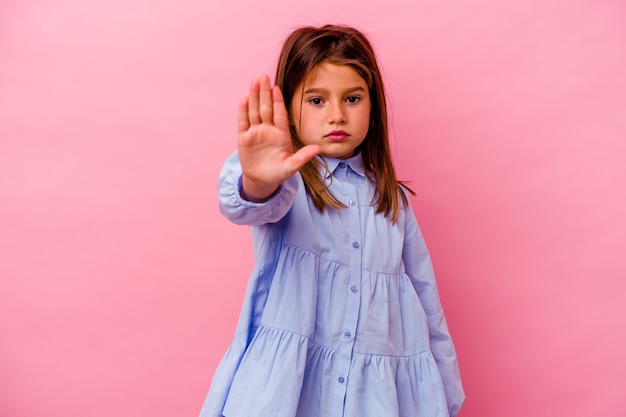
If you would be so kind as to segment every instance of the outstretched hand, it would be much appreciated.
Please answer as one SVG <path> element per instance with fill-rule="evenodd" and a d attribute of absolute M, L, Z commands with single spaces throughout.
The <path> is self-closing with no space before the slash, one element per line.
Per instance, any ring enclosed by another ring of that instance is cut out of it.
<path fill-rule="evenodd" d="M 288 115 L 280 89 L 276 86 L 271 87 L 268 75 L 262 75 L 258 80 L 254 80 L 250 88 L 249 96 L 242 99 L 238 110 L 238 146 L 239 156 L 243 171 L 242 186 L 246 196 L 256 200 L 262 200 L 270 197 L 282 183 L 296 172 L 307 162 L 321 151 L 318 145 L 306 145 L 294 153 L 290 132 Z"/>

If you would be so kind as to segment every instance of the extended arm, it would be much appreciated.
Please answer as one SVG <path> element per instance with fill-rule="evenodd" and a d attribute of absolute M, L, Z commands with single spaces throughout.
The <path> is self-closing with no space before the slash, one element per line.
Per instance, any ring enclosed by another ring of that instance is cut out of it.
<path fill-rule="evenodd" d="M 258 225 L 277 222 L 287 213 L 291 206 L 298 188 L 298 178 L 294 175 L 302 166 L 319 152 L 319 146 L 315 145 L 305 146 L 294 153 L 289 126 L 288 114 L 280 90 L 275 86 L 271 89 L 268 75 L 263 75 L 251 85 L 249 95 L 241 100 L 238 112 L 238 151 L 228 158 L 221 171 L 218 183 L 220 210 L 227 218 L 237 224 Z"/>
<path fill-rule="evenodd" d="M 243 174 L 242 180 L 243 194 L 253 201 L 259 202 L 270 197 L 282 183 L 294 174 L 320 151 L 319 146 L 315 145 L 304 146 L 294 153 L 290 131 L 288 115 L 281 92 L 277 86 L 271 88 L 268 75 L 262 75 L 259 80 L 254 80 L 250 88 L 249 96 L 242 99 L 238 110 L 238 148 Z"/>

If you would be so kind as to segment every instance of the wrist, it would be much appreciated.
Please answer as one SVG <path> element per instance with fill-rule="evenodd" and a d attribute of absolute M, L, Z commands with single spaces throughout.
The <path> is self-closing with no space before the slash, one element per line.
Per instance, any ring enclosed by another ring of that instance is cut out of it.
<path fill-rule="evenodd" d="M 255 203 L 262 203 L 268 200 L 275 194 L 279 187 L 279 186 L 263 184 L 255 181 L 251 180 L 243 174 L 240 185 L 240 196 L 245 200 Z"/>

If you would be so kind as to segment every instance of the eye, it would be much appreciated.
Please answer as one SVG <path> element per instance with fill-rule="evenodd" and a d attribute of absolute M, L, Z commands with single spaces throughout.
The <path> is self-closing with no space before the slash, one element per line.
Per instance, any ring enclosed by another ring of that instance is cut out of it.
<path fill-rule="evenodd" d="M 361 98 L 357 96 L 350 96 L 345 100 L 349 103 L 353 103 L 352 104 L 356 103 L 361 100 Z"/>
<path fill-rule="evenodd" d="M 322 99 L 318 97 L 314 97 L 310 99 L 309 98 L 309 102 L 314 105 L 318 105 L 322 104 Z"/>

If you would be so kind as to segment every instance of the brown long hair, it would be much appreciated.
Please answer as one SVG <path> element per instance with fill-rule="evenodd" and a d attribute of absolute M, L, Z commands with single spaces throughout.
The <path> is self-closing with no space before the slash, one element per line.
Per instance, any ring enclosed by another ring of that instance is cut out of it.
<path fill-rule="evenodd" d="M 295 91 L 315 66 L 323 62 L 341 65 L 347 65 L 354 69 L 367 83 L 371 102 L 370 125 L 366 138 L 356 151 L 361 153 L 365 168 L 374 174 L 376 183 L 376 194 L 372 203 L 377 205 L 376 213 L 383 213 L 386 217 L 390 215 L 393 223 L 397 222 L 400 206 L 400 197 L 404 207 L 408 202 L 402 186 L 414 195 L 413 191 L 397 180 L 390 153 L 386 102 L 381 74 L 371 44 L 361 32 L 351 27 L 336 25 L 327 25 L 320 28 L 304 27 L 295 30 L 285 41 L 278 63 L 275 83 L 282 92 L 287 109 L 291 109 L 291 105 Z M 342 208 L 346 207 L 329 190 L 320 174 L 320 161 L 314 158 L 300 170 L 305 186 L 316 208 L 321 211 L 326 207 Z M 301 148 L 303 144 L 296 132 L 295 127 L 291 126 L 292 141 L 295 149 Z"/>

